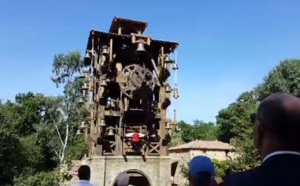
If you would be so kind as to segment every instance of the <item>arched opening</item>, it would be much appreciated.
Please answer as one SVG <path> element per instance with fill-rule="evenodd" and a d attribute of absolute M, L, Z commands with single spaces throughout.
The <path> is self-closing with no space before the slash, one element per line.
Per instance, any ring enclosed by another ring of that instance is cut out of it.
<path fill-rule="evenodd" d="M 129 184 L 129 185 L 134 186 L 151 186 L 149 179 L 140 171 L 136 170 L 127 170 L 129 171 L 124 171 L 124 173 L 126 173 L 130 175 Z M 117 186 L 116 179 L 115 180 L 113 186 Z"/>

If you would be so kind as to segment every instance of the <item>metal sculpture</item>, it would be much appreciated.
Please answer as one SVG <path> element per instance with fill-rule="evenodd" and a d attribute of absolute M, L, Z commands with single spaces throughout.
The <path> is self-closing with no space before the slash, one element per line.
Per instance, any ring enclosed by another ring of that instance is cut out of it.
<path fill-rule="evenodd" d="M 151 36 L 143 35 L 143 32 L 147 26 L 146 22 L 137 21 L 119 18 L 114 18 L 111 25 L 109 32 L 105 32 L 92 30 L 89 37 L 84 60 L 85 69 L 80 77 L 86 80 L 82 88 L 83 93 L 80 102 L 85 103 L 85 107 L 89 115 L 79 128 L 80 131 L 84 131 L 90 148 L 89 156 L 98 155 L 102 156 L 109 155 L 166 155 L 166 147 L 170 140 L 170 129 L 177 129 L 176 120 L 172 121 L 168 120 L 165 112 L 171 103 L 171 94 L 173 91 L 173 98 L 178 99 L 177 78 L 177 73 L 178 67 L 175 54 L 175 60 L 170 59 L 171 55 L 179 44 L 176 42 L 165 41 L 152 39 Z M 138 132 L 141 136 L 141 142 L 138 150 L 133 148 L 132 135 L 133 132 Z M 167 81 L 171 74 L 171 67 L 172 63 L 175 77 L 173 89 Z"/>

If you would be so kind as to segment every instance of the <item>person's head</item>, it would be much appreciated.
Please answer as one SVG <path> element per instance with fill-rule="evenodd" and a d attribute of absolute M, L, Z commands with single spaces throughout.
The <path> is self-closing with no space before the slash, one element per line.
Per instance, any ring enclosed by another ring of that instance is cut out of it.
<path fill-rule="evenodd" d="M 130 176 L 126 173 L 121 173 L 117 176 L 116 181 L 116 186 L 128 186 L 130 178 Z"/>
<path fill-rule="evenodd" d="M 205 156 L 196 156 L 190 161 L 188 165 L 189 169 L 189 178 L 190 186 L 206 186 L 210 185 L 212 179 L 211 179 L 214 175 L 214 167 L 213 163 L 210 158 L 209 158 Z"/>
<path fill-rule="evenodd" d="M 300 99 L 292 95 L 288 94 L 281 93 L 277 93 L 271 95 L 261 102 L 258 109 L 256 114 L 251 114 L 251 120 L 254 124 L 254 142 L 256 147 L 260 152 L 263 158 L 268 154 L 275 151 L 282 150 L 300 151 Z"/>
<path fill-rule="evenodd" d="M 91 171 L 89 166 L 85 165 L 82 165 L 78 170 L 78 174 L 79 180 L 90 180 Z"/>

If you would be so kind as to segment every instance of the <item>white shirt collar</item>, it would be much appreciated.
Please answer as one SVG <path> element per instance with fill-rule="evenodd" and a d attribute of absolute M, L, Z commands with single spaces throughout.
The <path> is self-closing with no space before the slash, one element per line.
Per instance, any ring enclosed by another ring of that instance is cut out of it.
<path fill-rule="evenodd" d="M 267 160 L 269 158 L 273 156 L 284 154 L 286 154 L 299 155 L 300 157 L 300 153 L 295 151 L 275 151 L 275 152 L 268 154 L 263 160 L 263 162 Z"/>

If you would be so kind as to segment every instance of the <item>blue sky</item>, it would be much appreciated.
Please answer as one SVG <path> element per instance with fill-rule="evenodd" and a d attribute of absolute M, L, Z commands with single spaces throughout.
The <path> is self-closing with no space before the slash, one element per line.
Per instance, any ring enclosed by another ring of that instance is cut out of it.
<path fill-rule="evenodd" d="M 52 61 L 54 54 L 67 52 L 74 49 L 79 49 L 83 53 L 85 49 L 88 35 L 91 29 L 108 30 L 114 16 L 148 21 L 147 33 L 158 39 L 179 41 L 178 54 L 179 71 L 178 80 L 180 98 L 174 102 L 169 112 L 170 116 L 174 107 L 178 110 L 178 118 L 191 122 L 195 119 L 207 121 L 214 121 L 219 109 L 224 108 L 238 97 L 241 92 L 249 90 L 262 80 L 265 75 L 281 60 L 288 58 L 300 58 L 300 1 L 296 0 L 218 0 L 185 1 L 173 0 L 131 1 L 115 0 L 100 1 L 96 0 L 42 0 L 13 0 L 1 0 L 0 7 L 0 97 L 6 99 L 13 99 L 16 93 L 30 91 L 43 93 L 49 95 L 58 95 L 61 91 L 50 81 Z"/>

